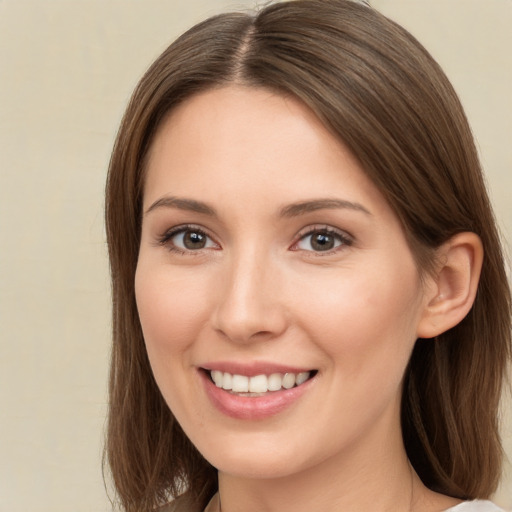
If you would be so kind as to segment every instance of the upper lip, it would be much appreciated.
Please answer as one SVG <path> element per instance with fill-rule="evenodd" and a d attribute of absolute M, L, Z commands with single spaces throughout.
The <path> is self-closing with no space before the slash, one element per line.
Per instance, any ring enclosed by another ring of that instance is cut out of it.
<path fill-rule="evenodd" d="M 239 362 L 218 361 L 214 362 L 208 362 L 199 366 L 201 368 L 205 370 L 211 371 L 215 370 L 225 372 L 232 374 L 242 375 L 250 377 L 258 375 L 270 375 L 274 373 L 293 373 L 297 374 L 299 373 L 313 371 L 313 368 L 293 366 L 278 363 L 261 361 L 249 362 Z"/>

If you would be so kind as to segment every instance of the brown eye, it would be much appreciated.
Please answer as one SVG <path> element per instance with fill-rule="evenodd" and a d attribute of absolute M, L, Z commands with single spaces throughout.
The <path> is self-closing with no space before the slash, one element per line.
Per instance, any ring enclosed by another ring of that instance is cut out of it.
<path fill-rule="evenodd" d="M 328 229 L 315 229 L 304 235 L 295 246 L 295 249 L 303 250 L 313 252 L 327 252 L 342 246 L 347 246 L 352 244 L 351 239 L 342 233 Z"/>
<path fill-rule="evenodd" d="M 201 249 L 206 247 L 207 240 L 207 236 L 203 233 L 195 231 L 186 231 L 183 235 L 183 245 L 186 249 L 193 250 Z"/>
<path fill-rule="evenodd" d="M 335 241 L 336 243 L 335 237 L 327 233 L 316 233 L 311 236 L 310 244 L 313 250 L 318 251 L 326 251 L 331 249 L 335 247 Z"/>
<path fill-rule="evenodd" d="M 160 241 L 161 244 L 167 246 L 170 250 L 174 250 L 184 252 L 191 251 L 198 251 L 204 249 L 218 249 L 219 247 L 205 232 L 198 228 L 192 227 L 179 227 L 172 230 L 162 237 Z"/>

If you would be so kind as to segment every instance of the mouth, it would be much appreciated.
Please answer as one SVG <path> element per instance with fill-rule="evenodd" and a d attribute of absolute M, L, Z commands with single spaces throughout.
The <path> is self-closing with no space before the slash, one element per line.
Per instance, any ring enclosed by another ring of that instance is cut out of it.
<path fill-rule="evenodd" d="M 232 362 L 217 362 L 204 367 L 199 367 L 203 382 L 205 391 L 212 405 L 224 415 L 240 420 L 264 420 L 273 417 L 302 402 L 302 396 L 311 396 L 311 390 L 316 387 L 316 377 L 319 372 L 315 369 L 309 370 L 305 368 L 291 368 L 286 366 L 270 363 L 239 364 Z"/>
<path fill-rule="evenodd" d="M 289 390 L 300 386 L 310 380 L 317 374 L 317 370 L 313 370 L 296 373 L 289 372 L 281 373 L 262 374 L 250 376 L 239 374 L 234 374 L 217 370 L 202 369 L 210 380 L 216 387 L 234 395 L 246 397 L 259 397 L 264 396 L 284 390 Z"/>

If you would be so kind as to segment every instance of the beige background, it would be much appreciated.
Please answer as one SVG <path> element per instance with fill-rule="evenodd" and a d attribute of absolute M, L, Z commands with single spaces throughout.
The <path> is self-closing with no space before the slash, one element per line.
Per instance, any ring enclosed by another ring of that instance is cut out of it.
<path fill-rule="evenodd" d="M 106 169 L 117 126 L 133 86 L 148 65 L 178 33 L 206 16 L 227 8 L 252 7 L 253 1 L 177 0 L 0 0 L 0 449 L 0 511 L 80 512 L 110 510 L 101 477 L 102 436 L 106 409 L 106 387 L 110 322 L 109 285 L 103 222 L 103 192 Z M 512 92 L 512 0 L 372 0 L 375 6 L 410 29 L 443 65 L 460 94 L 478 141 L 499 221 L 508 240 L 512 240 Z M 508 475 L 495 499 L 504 506 L 512 508 L 512 473 Z M 512 421 L 508 418 L 503 427 L 509 456 L 512 452 Z"/>

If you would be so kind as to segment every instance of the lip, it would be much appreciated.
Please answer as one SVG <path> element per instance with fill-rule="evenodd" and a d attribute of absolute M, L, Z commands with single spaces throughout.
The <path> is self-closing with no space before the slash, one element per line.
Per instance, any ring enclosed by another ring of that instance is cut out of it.
<path fill-rule="evenodd" d="M 214 407 L 223 414 L 232 418 L 243 420 L 261 420 L 275 416 L 296 403 L 311 387 L 315 380 L 315 376 L 298 386 L 291 388 L 267 393 L 263 396 L 252 397 L 233 394 L 215 385 L 204 368 L 197 371 L 203 383 L 206 394 Z M 231 370 L 223 369 L 228 367 L 220 363 L 214 367 L 208 367 L 208 370 L 228 371 L 230 373 L 237 373 L 249 376 L 271 373 L 286 373 L 286 369 L 280 371 L 276 368 L 286 368 L 274 365 L 266 366 L 264 371 L 258 371 L 257 364 L 251 371 L 251 375 L 247 373 L 247 365 L 243 365 L 244 371 L 238 364 L 235 372 L 232 365 L 228 365 Z M 300 373 L 299 368 L 292 372 Z M 290 373 L 291 368 L 286 367 Z"/>

